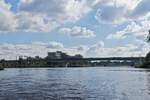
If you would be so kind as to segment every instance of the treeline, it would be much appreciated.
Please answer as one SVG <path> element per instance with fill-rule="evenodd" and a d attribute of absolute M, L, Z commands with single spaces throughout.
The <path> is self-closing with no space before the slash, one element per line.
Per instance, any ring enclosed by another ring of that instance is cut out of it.
<path fill-rule="evenodd" d="M 89 62 L 87 61 L 81 60 L 83 59 L 79 60 L 71 60 L 67 59 L 69 60 L 65 59 L 45 59 L 39 58 L 37 59 L 33 58 L 35 59 L 31 58 L 33 59 L 27 59 L 11 60 L 1 60 L 0 63 L 0 67 L 7 68 L 36 68 L 40 67 L 38 68 L 47 67 L 84 67 L 89 66 Z"/>

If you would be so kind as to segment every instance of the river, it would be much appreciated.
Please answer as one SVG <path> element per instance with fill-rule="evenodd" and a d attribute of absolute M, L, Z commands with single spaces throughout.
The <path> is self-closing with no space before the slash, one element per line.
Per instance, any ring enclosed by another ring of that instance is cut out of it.
<path fill-rule="evenodd" d="M 142 69 L 137 69 L 129 67 L 90 67 L 88 68 L 41 68 L 17 69 L 19 68 L 5 69 L 4 71 L 0 71 L 0 100 L 150 100 L 150 70 Z"/>

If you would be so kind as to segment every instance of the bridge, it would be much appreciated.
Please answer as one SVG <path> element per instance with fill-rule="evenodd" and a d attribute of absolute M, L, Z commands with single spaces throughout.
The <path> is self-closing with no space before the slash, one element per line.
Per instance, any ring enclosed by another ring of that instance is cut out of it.
<path fill-rule="evenodd" d="M 73 58 L 57 59 L 48 59 L 47 62 L 52 63 L 56 63 L 60 62 L 67 63 L 67 66 L 70 62 L 71 63 L 75 64 L 73 65 L 78 64 L 75 66 L 83 64 L 84 65 L 85 63 L 85 65 L 89 64 L 93 66 L 106 66 L 117 65 L 121 65 L 119 66 L 124 65 L 128 65 L 133 66 L 137 65 L 142 64 L 145 58 L 143 57 L 104 57 L 102 58 Z"/>
<path fill-rule="evenodd" d="M 144 61 L 145 57 L 107 57 L 103 58 L 70 58 L 56 59 L 49 59 L 47 60 L 54 61 Z"/>
<path fill-rule="evenodd" d="M 132 60 L 130 61 L 137 60 L 144 60 L 145 57 L 105 57 L 101 58 L 67 58 L 63 60 L 84 60 L 89 61 L 102 60 Z M 64 59 L 59 59 L 62 60 Z"/>

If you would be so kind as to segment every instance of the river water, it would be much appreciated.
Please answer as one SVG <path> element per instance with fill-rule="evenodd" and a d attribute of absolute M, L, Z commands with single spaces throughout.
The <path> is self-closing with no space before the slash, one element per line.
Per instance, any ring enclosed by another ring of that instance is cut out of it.
<path fill-rule="evenodd" d="M 96 67 L 92 68 L 42 68 L 16 69 L 18 68 L 10 69 L 5 69 L 4 71 L 0 71 L 0 100 L 150 100 L 150 71 L 145 69 L 138 69 L 127 67 Z"/>

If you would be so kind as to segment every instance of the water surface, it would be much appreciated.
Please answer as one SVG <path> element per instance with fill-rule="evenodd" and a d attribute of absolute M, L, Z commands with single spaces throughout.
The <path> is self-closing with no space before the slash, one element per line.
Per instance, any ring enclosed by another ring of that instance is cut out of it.
<path fill-rule="evenodd" d="M 16 69 L 18 68 L 10 69 L 5 69 L 4 71 L 0 71 L 0 100 L 150 100 L 150 71 L 145 69 L 138 69 L 127 67 L 96 67 L 92 68 L 42 68 Z"/>

